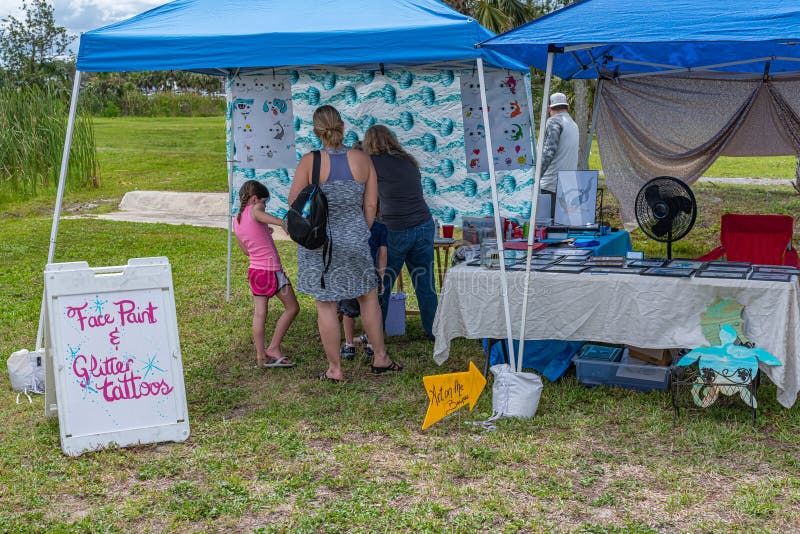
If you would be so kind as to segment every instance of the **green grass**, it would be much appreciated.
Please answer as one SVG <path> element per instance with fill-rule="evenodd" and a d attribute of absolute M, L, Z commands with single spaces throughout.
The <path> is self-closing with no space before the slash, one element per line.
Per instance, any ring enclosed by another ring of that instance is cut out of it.
<path fill-rule="evenodd" d="M 719 158 L 704 172 L 703 176 L 719 178 L 769 178 L 794 179 L 796 175 L 797 158 L 793 156 L 761 157 L 723 157 Z M 592 149 L 590 153 L 589 164 L 589 169 L 601 169 L 602 167 L 596 141 L 592 145 Z"/>
<path fill-rule="evenodd" d="M 172 266 L 192 436 L 186 442 L 101 451 L 70 459 L 60 452 L 58 423 L 43 417 L 42 398 L 16 406 L 5 371 L 0 372 L 0 449 L 0 532 L 253 531 L 257 532 L 494 531 L 658 532 L 663 531 L 795 531 L 800 510 L 800 408 L 784 409 L 776 403 L 774 384 L 761 387 L 756 427 L 741 403 L 707 412 L 684 413 L 674 426 L 669 393 L 642 393 L 580 386 L 573 375 L 545 386 L 537 417 L 530 420 L 501 420 L 495 433 L 485 433 L 464 422 L 486 419 L 491 413 L 490 390 L 484 393 L 472 414 L 465 411 L 420 432 L 427 403 L 421 376 L 465 370 L 470 360 L 482 366 L 481 350 L 474 340 L 455 340 L 448 363 L 438 368 L 416 318 L 410 318 L 407 337 L 389 339 L 392 355 L 407 366 L 401 375 L 374 377 L 360 360 L 344 364 L 350 382 L 339 387 L 313 380 L 325 368 L 311 300 L 300 295 L 302 311 L 286 340 L 286 350 L 300 363 L 296 369 L 252 370 L 254 355 L 250 340 L 251 300 L 245 282 L 246 263 L 242 254 L 233 254 L 233 301 L 225 303 L 225 231 L 213 229 L 70 218 L 61 222 L 55 261 L 87 261 L 94 266 L 124 264 L 130 257 L 167 256 Z M 129 189 L 224 190 L 223 127 L 218 119 L 124 120 L 97 121 L 104 183 L 100 192 L 69 194 L 65 203 L 84 206 L 96 195 L 117 200 Z M 0 224 L 0 355 L 34 345 L 51 222 L 45 199 L 4 206 Z M 701 212 L 695 231 L 676 245 L 676 255 L 694 256 L 714 246 L 721 211 L 797 213 L 800 203 L 790 187 L 704 185 L 695 188 Z M 290 278 L 297 276 L 294 245 L 283 241 L 278 247 Z M 635 247 L 661 256 L 664 246 L 647 242 L 636 232 Z"/>

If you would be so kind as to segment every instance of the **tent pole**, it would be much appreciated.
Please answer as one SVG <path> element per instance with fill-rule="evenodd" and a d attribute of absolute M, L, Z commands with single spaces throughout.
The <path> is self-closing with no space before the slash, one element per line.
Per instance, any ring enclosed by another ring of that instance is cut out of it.
<path fill-rule="evenodd" d="M 583 169 L 588 169 L 588 165 L 594 133 L 595 132 L 596 120 L 599 106 L 601 89 L 602 85 L 602 80 L 598 79 L 596 90 L 595 89 L 592 117 L 588 138 L 588 149 L 586 153 L 585 161 L 583 163 Z"/>
<path fill-rule="evenodd" d="M 488 161 L 495 224 L 496 236 L 500 266 L 501 286 L 508 341 L 508 348 L 511 367 L 515 369 L 515 355 L 509 304 L 507 275 L 505 267 L 505 256 L 503 242 L 503 230 L 500 219 L 500 209 L 497 188 L 490 127 L 483 61 L 479 56 L 477 61 L 480 89 L 481 102 L 485 136 L 487 163 Z"/>
<path fill-rule="evenodd" d="M 523 292 L 522 309 L 520 330 L 519 357 L 517 372 L 521 372 L 524 352 L 525 335 L 531 263 L 537 205 L 540 192 L 539 187 L 542 171 L 542 162 L 544 138 L 551 78 L 554 52 L 548 51 L 545 79 L 542 97 L 542 103 L 539 134 L 537 139 L 534 178 L 532 186 L 532 195 L 527 248 L 526 263 Z"/>
<path fill-rule="evenodd" d="M 72 138 L 77 109 L 77 105 L 80 88 L 81 71 L 76 70 L 74 78 L 67 125 L 58 184 L 56 201 L 54 210 L 48 254 L 47 265 L 53 262 L 57 237 L 60 215 L 68 168 Z M 37 331 L 36 350 L 43 348 L 43 331 L 45 307 L 45 293 L 43 288 L 43 294 L 38 328 Z"/>
<path fill-rule="evenodd" d="M 228 206 L 227 243 L 226 278 L 226 302 L 231 302 L 231 274 L 232 252 L 232 213 L 231 198 L 233 186 L 233 143 L 232 138 L 228 138 L 227 160 L 228 184 L 228 195 L 227 202 Z M 226 107 L 231 105 L 233 100 L 232 95 L 231 83 L 226 83 Z M 227 126 L 226 130 L 232 131 L 232 119 L 226 119 Z M 229 70 L 227 81 L 230 81 L 231 74 Z"/>

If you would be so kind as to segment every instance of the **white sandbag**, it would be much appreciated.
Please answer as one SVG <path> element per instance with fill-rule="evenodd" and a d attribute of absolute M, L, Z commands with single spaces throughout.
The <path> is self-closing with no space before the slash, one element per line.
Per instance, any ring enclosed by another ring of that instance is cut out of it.
<path fill-rule="evenodd" d="M 11 354 L 7 361 L 8 370 L 12 389 L 22 391 L 41 393 L 44 391 L 45 376 L 44 367 L 44 350 L 31 352 L 26 349 L 22 349 Z"/>
<path fill-rule="evenodd" d="M 489 368 L 495 377 L 493 387 L 492 408 L 494 413 L 493 417 L 509 417 L 530 418 L 534 416 L 537 410 L 543 387 L 541 379 L 538 374 L 525 372 L 516 372 L 507 364 L 498 364 Z"/>

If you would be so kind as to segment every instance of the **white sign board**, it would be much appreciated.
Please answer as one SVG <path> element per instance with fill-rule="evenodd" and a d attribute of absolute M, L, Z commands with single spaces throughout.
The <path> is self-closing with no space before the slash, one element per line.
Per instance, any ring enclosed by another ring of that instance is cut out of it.
<path fill-rule="evenodd" d="M 189 425 L 170 265 L 167 258 L 132 258 L 126 266 L 90 268 L 86 262 L 48 264 L 45 271 L 47 375 L 46 413 L 58 413 L 62 449 L 66 454 L 74 456 L 112 444 L 120 446 L 167 441 L 183 441 L 189 437 Z M 53 406 L 53 385 L 55 389 L 55 406 Z"/>
<path fill-rule="evenodd" d="M 555 219 L 556 224 L 575 226 L 582 226 L 596 223 L 596 205 L 598 174 L 597 170 L 575 171 L 559 171 L 556 196 Z"/>

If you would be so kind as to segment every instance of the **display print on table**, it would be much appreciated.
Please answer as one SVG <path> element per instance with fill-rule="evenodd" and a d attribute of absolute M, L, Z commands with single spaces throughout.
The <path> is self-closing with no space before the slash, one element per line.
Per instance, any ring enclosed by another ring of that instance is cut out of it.
<path fill-rule="evenodd" d="M 676 365 L 685 368 L 697 362 L 700 373 L 691 389 L 694 403 L 701 407 L 711 406 L 718 398 L 719 394 L 730 396 L 738 393 L 743 401 L 752 408 L 757 407 L 757 401 L 749 386 L 757 375 L 759 362 L 772 366 L 780 366 L 781 362 L 773 355 L 763 349 L 751 347 L 741 332 L 743 327 L 742 306 L 733 300 L 726 299 L 717 301 L 704 312 L 701 321 L 704 335 L 711 346 L 695 348 L 683 356 Z"/>
<path fill-rule="evenodd" d="M 689 260 L 683 259 L 676 259 L 674 260 L 670 260 L 665 267 L 669 268 L 686 269 L 700 269 L 704 267 L 704 262 L 700 261 Z"/>
<path fill-rule="evenodd" d="M 665 267 L 652 267 L 644 270 L 641 274 L 651 276 L 680 277 L 689 277 L 696 271 L 692 269 L 669 268 Z"/>
<path fill-rule="evenodd" d="M 288 75 L 265 75 L 240 75 L 229 80 L 232 101 L 231 107 L 232 130 L 234 142 L 234 160 L 238 167 L 252 169 L 273 169 L 296 166 L 296 154 L 294 132 L 294 119 L 292 105 L 291 80 Z"/>
<path fill-rule="evenodd" d="M 795 279 L 795 275 L 787 273 L 777 273 L 769 272 L 753 271 L 749 276 L 749 280 L 771 281 L 786 282 L 790 282 Z"/>
<path fill-rule="evenodd" d="M 654 267 L 662 267 L 668 260 L 660 258 L 651 258 L 649 259 L 644 259 L 629 261 L 628 265 L 632 267 L 643 267 L 647 268 Z"/>
<path fill-rule="evenodd" d="M 471 412 L 486 385 L 486 379 L 471 360 L 468 371 L 463 372 L 429 376 L 423 377 L 423 382 L 429 400 L 429 404 L 424 421 L 422 425 L 422 431 L 464 406 L 468 404 Z"/>
<path fill-rule="evenodd" d="M 557 190 L 554 223 L 571 226 L 582 226 L 596 224 L 596 207 L 598 172 L 594 170 L 584 171 L 570 170 L 568 171 L 559 171 Z"/>
<path fill-rule="evenodd" d="M 143 258 L 131 261 L 124 267 L 90 269 L 85 262 L 49 265 L 46 271 L 48 356 L 52 358 L 52 366 L 48 365 L 48 386 L 45 403 L 50 407 L 55 393 L 63 448 L 67 454 L 75 455 L 113 443 L 121 446 L 162 441 L 181 441 L 188 437 L 189 429 L 170 268 L 165 258 Z"/>
<path fill-rule="evenodd" d="M 732 270 L 728 271 L 722 270 L 713 270 L 706 269 L 702 270 L 696 271 L 694 276 L 698 278 L 707 278 L 730 279 L 747 279 L 747 271 L 736 271 Z"/>
<path fill-rule="evenodd" d="M 526 79 L 519 73 L 502 70 L 489 69 L 485 71 L 486 94 L 493 147 L 493 159 L 496 171 L 503 171 L 515 169 L 528 169 L 533 165 L 532 148 L 532 132 L 527 101 Z M 468 163 L 468 172 L 472 173 L 485 172 L 489 170 L 485 139 L 486 135 L 481 101 L 479 77 L 477 72 L 464 72 L 461 77 L 462 116 L 464 125 L 465 153 Z"/>

